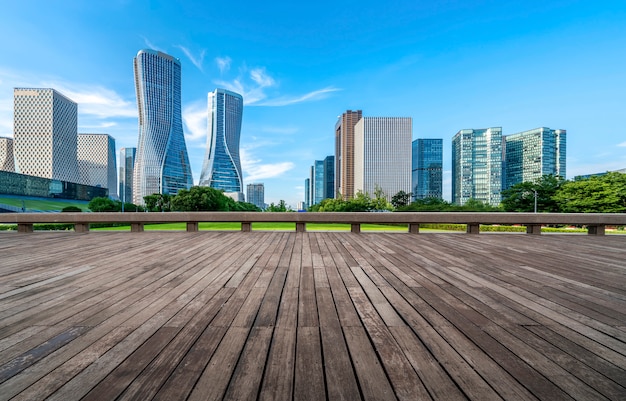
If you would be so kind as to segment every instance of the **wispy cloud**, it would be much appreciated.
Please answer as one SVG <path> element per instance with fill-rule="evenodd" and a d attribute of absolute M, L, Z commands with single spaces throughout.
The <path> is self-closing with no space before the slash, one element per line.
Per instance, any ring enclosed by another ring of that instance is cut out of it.
<path fill-rule="evenodd" d="M 185 138 L 191 141 L 196 141 L 205 138 L 207 133 L 207 102 L 197 101 L 183 106 L 182 115 L 183 121 L 185 125 Z"/>
<path fill-rule="evenodd" d="M 215 61 L 220 71 L 220 74 L 222 74 L 230 69 L 230 67 L 232 60 L 230 57 L 226 56 L 227 57 L 217 57 L 216 56 Z"/>
<path fill-rule="evenodd" d="M 175 46 L 177 47 L 183 51 L 183 52 L 196 67 L 201 71 L 203 71 L 203 62 L 205 55 L 206 51 L 204 49 L 202 50 L 197 58 L 192 54 L 190 50 L 183 46 L 179 45 Z"/>
<path fill-rule="evenodd" d="M 619 147 L 626 147 L 626 142 L 623 142 L 617 145 Z"/>
<path fill-rule="evenodd" d="M 294 167 L 294 163 L 290 162 L 266 163 L 262 163 L 262 159 L 256 159 L 245 149 L 241 149 L 240 152 L 242 167 L 244 174 L 244 180 L 247 182 L 253 182 L 265 179 L 277 177 L 289 171 Z"/>
<path fill-rule="evenodd" d="M 144 41 L 144 42 L 149 49 L 157 50 L 158 51 L 165 52 L 163 49 L 153 44 L 150 40 L 143 36 L 142 37 Z"/>
<path fill-rule="evenodd" d="M 79 105 L 79 114 L 91 115 L 100 118 L 111 118 L 126 117 L 128 118 L 137 117 L 137 111 L 135 103 L 124 99 L 116 92 L 98 85 L 68 83 L 67 82 L 43 82 L 38 87 L 46 87 L 53 88 L 61 93 Z"/>
<path fill-rule="evenodd" d="M 328 97 L 331 93 L 336 92 L 342 90 L 337 88 L 329 87 L 318 90 L 310 92 L 300 96 L 294 97 L 280 97 L 275 99 L 271 99 L 257 104 L 259 106 L 285 106 L 304 102 L 321 100 Z"/>

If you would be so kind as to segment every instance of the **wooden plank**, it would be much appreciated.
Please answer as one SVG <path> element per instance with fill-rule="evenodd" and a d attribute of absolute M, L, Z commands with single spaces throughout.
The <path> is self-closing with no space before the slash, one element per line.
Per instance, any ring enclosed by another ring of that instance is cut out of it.
<path fill-rule="evenodd" d="M 293 400 L 325 400 L 326 396 L 320 338 L 319 328 L 307 326 L 305 327 L 298 327 L 297 332 L 295 366 L 294 389 Z"/>
<path fill-rule="evenodd" d="M 271 346 L 267 360 L 266 369 L 263 380 L 259 397 L 260 401 L 288 400 L 293 398 L 295 362 L 296 330 L 295 326 L 279 326 L 274 329 Z"/>

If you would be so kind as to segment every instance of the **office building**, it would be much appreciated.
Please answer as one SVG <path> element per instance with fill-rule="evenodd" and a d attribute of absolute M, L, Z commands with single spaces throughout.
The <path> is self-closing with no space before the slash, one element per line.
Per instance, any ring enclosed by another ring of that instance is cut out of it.
<path fill-rule="evenodd" d="M 381 189 L 387 200 L 391 201 L 392 197 L 400 191 L 411 193 L 411 156 L 412 118 L 390 117 L 364 117 L 354 126 L 354 193 L 360 191 L 372 197 L 376 195 L 377 189 Z"/>
<path fill-rule="evenodd" d="M 77 143 L 77 155 L 79 172 L 81 183 L 85 185 L 106 188 L 110 198 L 117 199 L 117 173 L 115 149 L 115 141 L 110 135 L 106 134 L 79 133 Z"/>
<path fill-rule="evenodd" d="M 222 190 L 226 193 L 243 193 L 243 179 L 239 151 L 243 106 L 243 99 L 241 95 L 224 89 L 215 89 L 215 91 L 208 94 L 208 128 L 207 147 L 200 178 L 199 185 L 206 186 Z"/>
<path fill-rule="evenodd" d="M 121 148 L 119 154 L 119 177 L 118 181 L 119 185 L 119 197 L 122 202 L 127 203 L 133 203 L 133 176 L 136 153 L 136 148 L 132 147 L 130 148 Z"/>
<path fill-rule="evenodd" d="M 356 111 L 348 110 L 339 117 L 335 127 L 335 197 L 347 200 L 353 198 L 355 194 L 354 181 L 354 128 L 357 123 L 362 117 L 362 110 Z"/>
<path fill-rule="evenodd" d="M 324 198 L 324 160 L 315 160 L 313 166 L 311 166 L 311 200 L 312 204 L 319 204 Z"/>
<path fill-rule="evenodd" d="M 133 204 L 144 205 L 144 197 L 155 193 L 175 194 L 181 189 L 188 189 L 194 184 L 183 132 L 181 112 L 181 65 L 179 60 L 162 52 L 151 50 L 140 50 L 134 60 L 135 83 L 139 115 L 139 133 L 133 181 Z"/>
<path fill-rule="evenodd" d="M 14 162 L 13 145 L 13 139 L 5 137 L 0 137 L 0 171 L 15 172 Z"/>
<path fill-rule="evenodd" d="M 503 141 L 505 160 L 503 188 L 507 189 L 516 184 L 524 182 L 532 182 L 544 175 L 556 175 L 566 179 L 566 130 L 555 130 L 544 127 L 534 129 L 510 135 L 504 137 Z"/>
<path fill-rule="evenodd" d="M 247 185 L 247 202 L 255 205 L 261 209 L 265 209 L 264 194 L 264 183 L 253 183 Z"/>
<path fill-rule="evenodd" d="M 335 173 L 334 175 L 335 167 L 335 157 L 331 155 L 325 158 L 324 162 L 323 195 L 323 199 L 331 199 L 335 197 Z"/>
<path fill-rule="evenodd" d="M 304 198 L 304 203 L 307 208 L 311 206 L 311 180 L 312 179 L 309 178 L 305 179 L 304 190 L 305 191 Z"/>
<path fill-rule="evenodd" d="M 443 157 L 443 139 L 417 139 L 412 142 L 412 199 L 437 198 L 442 198 L 443 176 L 443 169 L 442 165 Z"/>
<path fill-rule="evenodd" d="M 80 183 L 77 161 L 77 104 L 53 89 L 27 88 L 14 88 L 14 147 L 15 171 L 22 174 L 76 183 Z"/>
<path fill-rule="evenodd" d="M 478 200 L 493 206 L 498 206 L 501 200 L 502 178 L 502 130 L 500 126 L 484 129 L 462 129 L 453 137 L 452 144 L 452 202 L 459 205 L 463 205 L 470 199 Z"/>

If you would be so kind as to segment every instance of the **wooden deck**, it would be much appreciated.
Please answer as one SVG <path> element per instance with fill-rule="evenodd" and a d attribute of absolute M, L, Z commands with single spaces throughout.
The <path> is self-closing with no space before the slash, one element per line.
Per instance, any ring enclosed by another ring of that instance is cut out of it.
<path fill-rule="evenodd" d="M 53 233 L 0 233 L 0 400 L 152 400 L 431 400 L 626 400 L 626 236 L 608 236 L 483 234 L 474 236 L 446 234 L 235 232 Z"/>

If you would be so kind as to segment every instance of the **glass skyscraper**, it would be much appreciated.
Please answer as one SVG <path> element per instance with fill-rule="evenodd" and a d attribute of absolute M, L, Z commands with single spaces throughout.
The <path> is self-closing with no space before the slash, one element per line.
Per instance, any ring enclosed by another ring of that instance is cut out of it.
<path fill-rule="evenodd" d="M 264 183 L 253 183 L 247 185 L 247 193 L 246 202 L 253 204 L 262 209 L 265 209 L 264 194 Z"/>
<path fill-rule="evenodd" d="M 484 129 L 462 129 L 453 137 L 452 144 L 452 202 L 462 206 L 470 199 L 478 200 L 494 206 L 498 206 L 501 200 L 502 178 L 502 130 L 500 126 Z"/>
<path fill-rule="evenodd" d="M 311 166 L 311 173 L 310 182 L 311 188 L 310 192 L 311 196 L 311 205 L 318 204 L 324 199 L 324 193 L 325 187 L 324 183 L 325 169 L 325 164 L 323 160 L 315 160 L 313 166 Z"/>
<path fill-rule="evenodd" d="M 503 188 L 507 189 L 516 184 L 524 182 L 532 182 L 544 175 L 557 175 L 566 179 L 566 131 L 542 127 L 510 135 L 504 137 L 503 143 L 505 148 L 505 162 Z"/>
<path fill-rule="evenodd" d="M 324 160 L 324 177 L 323 184 L 324 186 L 323 199 L 334 198 L 335 194 L 335 172 L 334 174 L 335 166 L 335 157 L 329 154 Z"/>
<path fill-rule="evenodd" d="M 120 164 L 119 171 L 119 197 L 122 202 L 127 203 L 133 203 L 133 175 L 136 153 L 136 148 L 132 147 L 133 148 L 121 148 L 119 154 L 119 160 Z"/>
<path fill-rule="evenodd" d="M 243 99 L 241 95 L 224 89 L 218 89 L 208 94 L 208 130 L 207 147 L 199 184 L 222 190 L 228 193 L 243 193 L 243 179 L 239 151 L 243 106 Z"/>
<path fill-rule="evenodd" d="M 139 116 L 139 135 L 133 181 L 133 203 L 143 205 L 144 197 L 155 193 L 175 194 L 181 189 L 188 189 L 194 184 L 182 127 L 181 106 L 181 65 L 179 60 L 162 52 L 153 50 L 140 50 L 134 60 L 135 83 Z"/>
<path fill-rule="evenodd" d="M 443 139 L 417 139 L 412 142 L 412 199 L 421 199 L 430 197 L 435 198 L 442 198 L 443 172 L 442 166 L 443 152 Z"/>

